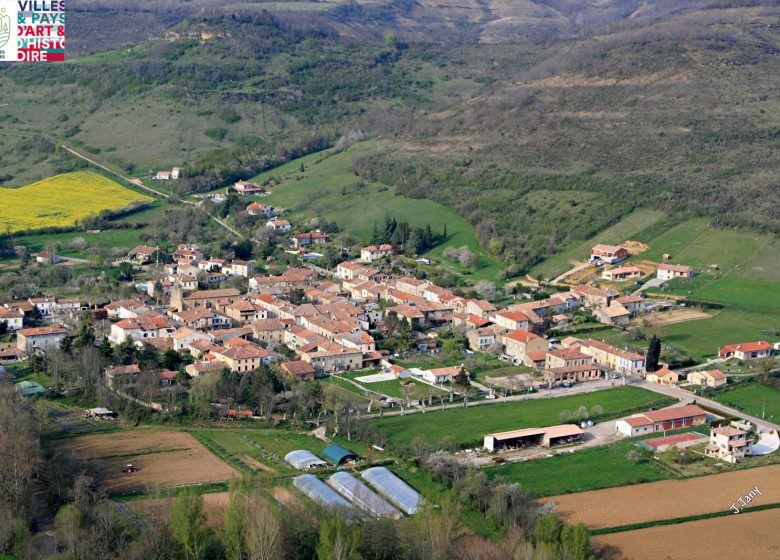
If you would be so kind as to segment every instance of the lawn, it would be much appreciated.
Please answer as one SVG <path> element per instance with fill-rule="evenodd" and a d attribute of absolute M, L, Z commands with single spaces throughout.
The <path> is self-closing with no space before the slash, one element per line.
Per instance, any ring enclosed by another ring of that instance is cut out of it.
<path fill-rule="evenodd" d="M 780 391 L 761 383 L 756 382 L 739 384 L 725 391 L 716 393 L 712 398 L 721 403 L 760 418 L 764 415 L 766 419 L 772 421 L 775 417 L 780 421 Z"/>
<path fill-rule="evenodd" d="M 723 271 L 728 271 L 733 269 L 768 243 L 771 239 L 766 235 L 729 229 L 719 229 L 708 227 L 672 257 L 672 262 L 686 264 L 695 267 L 708 267 L 713 264 Z"/>
<path fill-rule="evenodd" d="M 604 408 L 604 414 L 599 420 L 617 417 L 639 410 L 643 410 L 653 403 L 658 406 L 672 402 L 653 393 L 634 387 L 620 387 L 596 392 L 555 398 L 544 398 L 451 409 L 440 411 L 435 410 L 428 413 L 389 417 L 373 420 L 374 428 L 386 435 L 391 445 L 409 445 L 416 437 L 421 436 L 431 444 L 438 444 L 446 439 L 459 446 L 478 445 L 485 434 L 528 427 L 547 426 L 560 423 L 560 412 L 564 410 L 574 411 L 581 406 L 591 407 L 597 404 Z"/>
<path fill-rule="evenodd" d="M 766 280 L 762 281 L 739 278 L 732 274 L 706 285 L 702 288 L 694 291 L 691 297 L 697 300 L 709 301 L 762 308 L 780 309 L 780 284 L 776 281 Z"/>
<path fill-rule="evenodd" d="M 412 199 L 397 195 L 395 187 L 376 183 L 357 186 L 358 178 L 351 169 L 351 159 L 370 153 L 377 145 L 373 142 L 364 142 L 338 154 L 327 151 L 309 155 L 263 173 L 251 180 L 262 184 L 271 179 L 271 194 L 263 198 L 267 203 L 290 210 L 289 219 L 296 224 L 315 218 L 333 221 L 368 245 L 375 224 L 382 228 L 386 216 L 390 216 L 414 226 L 430 225 L 434 233 L 440 234 L 447 229 L 447 241 L 428 252 L 427 256 L 441 262 L 443 267 L 458 273 L 468 273 L 475 279 L 494 279 L 503 266 L 479 245 L 473 228 L 465 219 L 446 207 L 429 200 Z M 481 263 L 476 271 L 467 271 L 459 264 L 443 258 L 443 251 L 448 247 L 460 247 L 465 245 L 480 255 Z"/>
<path fill-rule="evenodd" d="M 616 244 L 635 238 L 638 234 L 663 218 L 663 212 L 645 209 L 638 209 L 625 216 L 620 222 L 606 229 L 595 236 L 551 257 L 533 268 L 530 273 L 536 277 L 545 277 L 552 278 L 568 270 L 572 266 L 567 261 L 574 259 L 581 261 L 587 258 L 593 245 L 600 243 Z"/>
<path fill-rule="evenodd" d="M 0 188 L 0 231 L 19 231 L 72 226 L 79 220 L 103 210 L 119 210 L 135 202 L 152 201 L 150 197 L 135 192 L 99 174 L 89 171 L 78 171 L 54 176 L 20 188 Z"/>
<path fill-rule="evenodd" d="M 526 490 L 540 496 L 556 495 L 624 485 L 643 483 L 671 478 L 672 474 L 648 459 L 635 463 L 627 459 L 628 452 L 636 447 L 632 441 L 625 440 L 607 446 L 588 449 L 520 463 L 510 463 L 487 469 L 487 473 L 491 478 L 501 476 L 512 482 L 518 482 Z"/>
<path fill-rule="evenodd" d="M 695 320 L 644 329 L 646 335 L 657 334 L 664 344 L 670 345 L 699 361 L 715 355 L 718 347 L 723 345 L 769 338 L 774 339 L 780 331 L 780 314 L 775 313 L 726 308 L 714 314 L 711 318 Z"/>
<path fill-rule="evenodd" d="M 55 234 L 25 235 L 14 239 L 14 244 L 26 246 L 29 252 L 38 252 L 45 249 L 47 243 L 54 242 L 62 246 L 58 253 L 66 257 L 89 258 L 91 246 L 106 248 L 112 248 L 117 247 L 128 250 L 143 243 L 141 237 L 144 231 L 140 229 L 117 229 L 115 230 L 105 230 L 95 234 L 88 234 L 84 232 L 74 232 Z M 75 238 L 83 238 L 87 244 L 87 249 L 79 250 L 70 245 Z"/>
<path fill-rule="evenodd" d="M 709 228 L 708 221 L 704 219 L 690 219 L 665 230 L 664 232 L 648 241 L 649 249 L 638 256 L 638 258 L 657 262 L 661 262 L 664 254 L 670 254 L 672 262 L 678 262 L 678 254 L 704 232 Z"/>

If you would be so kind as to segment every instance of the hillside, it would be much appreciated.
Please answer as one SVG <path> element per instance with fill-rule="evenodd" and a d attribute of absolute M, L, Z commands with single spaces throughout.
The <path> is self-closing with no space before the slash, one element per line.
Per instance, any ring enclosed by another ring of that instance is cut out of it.
<path fill-rule="evenodd" d="M 204 16 L 193 17 L 188 9 L 165 11 L 166 2 L 146 7 L 171 33 L 166 40 L 145 41 L 135 47 L 92 54 L 53 68 L 0 68 L 5 103 L 0 109 L 0 141 L 6 149 L 0 162 L 0 185 L 20 186 L 68 168 L 54 144 L 65 141 L 137 177 L 174 165 L 185 166 L 187 178 L 170 186 L 182 193 L 208 190 L 257 173 L 295 157 L 351 139 L 376 138 L 377 150 L 350 162 L 365 182 L 395 186 L 406 198 L 434 200 L 469 220 L 482 247 L 509 264 L 511 274 L 527 271 L 543 259 L 580 245 L 638 208 L 704 216 L 716 224 L 776 232 L 780 223 L 773 201 L 780 164 L 774 154 L 780 142 L 780 108 L 774 93 L 780 85 L 780 8 L 769 2 L 660 2 L 652 5 L 632 2 L 489 2 L 464 5 L 460 12 L 445 2 L 347 4 L 334 6 L 283 6 L 271 15 L 252 2 L 244 12 L 225 16 L 205 0 L 191 7 L 209 7 Z M 513 31 L 493 41 L 486 30 L 517 24 L 536 31 Z M 117 7 L 108 2 L 82 2 L 77 9 L 103 13 Z M 385 43 L 382 30 L 394 28 L 399 21 L 410 35 Z M 427 43 L 414 33 L 416 28 L 430 30 Z M 68 101 L 64 109 L 57 101 L 65 91 Z M 361 28 L 378 21 L 371 34 Z M 571 21 L 584 23 L 572 32 Z M 543 22 L 558 31 L 543 31 Z"/>

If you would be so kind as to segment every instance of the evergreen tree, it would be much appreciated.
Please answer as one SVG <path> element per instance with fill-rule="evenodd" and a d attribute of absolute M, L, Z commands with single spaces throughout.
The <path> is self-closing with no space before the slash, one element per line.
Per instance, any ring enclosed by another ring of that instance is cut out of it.
<path fill-rule="evenodd" d="M 113 355 L 113 349 L 110 342 L 107 337 L 104 337 L 101 342 L 99 349 L 101 356 L 105 358 L 110 360 Z"/>
<path fill-rule="evenodd" d="M 72 349 L 72 340 L 68 335 L 61 340 L 59 347 L 61 351 L 70 356 Z"/>
<path fill-rule="evenodd" d="M 91 321 L 91 318 L 85 315 L 82 319 L 74 339 L 74 346 L 77 348 L 83 348 L 94 345 L 95 337 L 94 328 Z"/>
<path fill-rule="evenodd" d="M 659 369 L 659 365 L 661 350 L 661 342 L 654 334 L 650 340 L 646 360 L 646 370 L 649 372 L 653 372 Z"/>

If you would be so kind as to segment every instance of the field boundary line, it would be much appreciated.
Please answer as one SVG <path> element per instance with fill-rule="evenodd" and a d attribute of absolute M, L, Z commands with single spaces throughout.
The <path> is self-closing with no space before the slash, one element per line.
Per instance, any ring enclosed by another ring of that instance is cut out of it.
<path fill-rule="evenodd" d="M 659 526 L 673 525 L 702 520 L 735 515 L 730 509 L 721 511 L 676 518 L 665 519 L 598 529 L 589 530 L 590 535 L 596 536 L 637 530 Z M 740 513 L 749 513 L 780 508 L 780 502 L 765 504 L 741 511 Z"/>

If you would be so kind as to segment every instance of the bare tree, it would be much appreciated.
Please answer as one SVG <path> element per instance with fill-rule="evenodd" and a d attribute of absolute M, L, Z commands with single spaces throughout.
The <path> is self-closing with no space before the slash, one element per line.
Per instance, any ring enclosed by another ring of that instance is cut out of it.
<path fill-rule="evenodd" d="M 246 496 L 246 511 L 250 514 L 245 518 L 244 535 L 247 556 L 248 560 L 276 560 L 282 558 L 282 527 L 278 517 L 269 502 L 257 490 Z"/>

